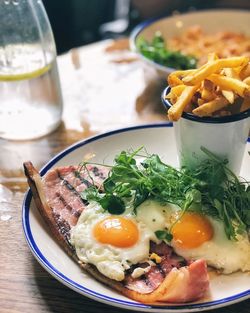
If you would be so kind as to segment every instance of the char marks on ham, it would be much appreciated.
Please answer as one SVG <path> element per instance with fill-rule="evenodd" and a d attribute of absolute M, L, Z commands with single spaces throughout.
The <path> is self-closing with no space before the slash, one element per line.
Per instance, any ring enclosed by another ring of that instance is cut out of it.
<path fill-rule="evenodd" d="M 107 176 L 107 172 L 106 168 L 98 168 L 95 166 L 89 166 L 87 168 L 79 168 L 75 166 L 69 166 L 67 167 L 60 167 L 49 171 L 42 179 L 44 187 L 44 191 L 48 204 L 51 208 L 55 216 L 59 217 L 59 220 L 67 221 L 70 227 L 75 226 L 79 217 L 86 206 L 88 204 L 86 200 L 82 199 L 81 194 L 85 189 L 93 185 L 100 186 L 103 181 Z"/>

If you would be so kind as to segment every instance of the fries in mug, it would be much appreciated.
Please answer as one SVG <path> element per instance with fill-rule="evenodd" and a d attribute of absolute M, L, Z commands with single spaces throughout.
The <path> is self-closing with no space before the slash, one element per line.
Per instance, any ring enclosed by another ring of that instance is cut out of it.
<path fill-rule="evenodd" d="M 194 70 L 178 71 L 171 73 L 168 78 L 168 84 L 172 89 L 166 97 L 172 105 L 168 112 L 168 117 L 170 121 L 175 121 L 179 120 L 183 112 L 191 113 L 200 117 L 207 116 L 217 117 L 236 114 L 249 109 L 250 97 L 250 60 L 247 56 L 219 59 L 215 54 L 208 56 L 208 62 L 198 69 Z"/>

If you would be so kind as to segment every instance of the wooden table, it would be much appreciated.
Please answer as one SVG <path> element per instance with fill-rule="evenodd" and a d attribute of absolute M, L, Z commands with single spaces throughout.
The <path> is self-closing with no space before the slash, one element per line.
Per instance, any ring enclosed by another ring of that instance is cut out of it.
<path fill-rule="evenodd" d="M 45 271 L 33 257 L 25 241 L 21 221 L 21 210 L 24 194 L 27 188 L 27 184 L 22 169 L 22 163 L 27 160 L 32 160 L 36 167 L 40 168 L 53 156 L 66 147 L 89 136 L 112 129 L 145 123 L 160 122 L 166 119 L 159 97 L 162 83 L 150 83 L 145 81 L 145 77 L 140 62 L 134 60 L 134 56 L 127 51 L 116 51 L 112 49 L 104 50 L 112 44 L 108 41 L 79 48 L 57 58 L 58 62 L 64 101 L 64 111 L 62 124 L 55 132 L 45 137 L 31 141 L 19 142 L 0 140 L 0 250 L 0 313 L 33 312 L 117 312 L 119 309 L 96 302 L 78 294 L 60 283 Z M 250 300 L 217 310 L 213 312 L 233 312 L 246 313 L 250 311 Z M 122 49 L 127 45 L 124 40 L 118 48 Z M 118 312 L 128 312 L 123 309 Z"/>

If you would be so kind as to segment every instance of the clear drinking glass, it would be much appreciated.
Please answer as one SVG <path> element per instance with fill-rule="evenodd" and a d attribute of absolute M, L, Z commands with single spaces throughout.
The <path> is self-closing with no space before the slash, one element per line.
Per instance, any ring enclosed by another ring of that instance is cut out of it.
<path fill-rule="evenodd" d="M 56 60 L 56 50 L 53 35 L 47 15 L 41 0 L 0 0 L 0 137 L 8 139 L 18 140 L 33 139 L 47 134 L 54 130 L 61 122 L 62 110 L 62 98 Z"/>

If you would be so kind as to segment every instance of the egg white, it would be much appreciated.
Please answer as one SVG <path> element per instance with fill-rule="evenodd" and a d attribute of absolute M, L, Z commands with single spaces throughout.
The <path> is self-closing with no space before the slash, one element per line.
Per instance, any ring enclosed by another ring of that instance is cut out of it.
<path fill-rule="evenodd" d="M 202 258 L 206 260 L 207 264 L 218 269 L 223 273 L 228 274 L 239 270 L 243 271 L 250 271 L 250 242 L 247 234 L 242 235 L 238 235 L 237 241 L 233 241 L 228 239 L 225 233 L 223 225 L 220 221 L 208 217 L 212 225 L 214 233 L 212 239 L 204 243 L 197 248 L 187 249 L 178 247 L 173 240 L 170 244 L 174 249 L 177 254 L 185 258 L 185 259 L 194 260 Z M 170 204 L 162 205 L 159 203 L 152 200 L 147 200 L 137 208 L 137 220 L 146 224 L 148 228 L 154 231 L 159 230 L 163 230 L 171 225 L 175 221 L 177 213 L 181 209 L 176 206 Z"/>
<path fill-rule="evenodd" d="M 132 264 L 136 264 L 149 258 L 150 239 L 156 242 L 159 242 L 155 235 L 153 230 L 149 228 L 142 222 L 137 222 L 134 215 L 128 212 L 122 215 L 123 217 L 127 217 L 133 220 L 137 225 L 139 232 L 139 239 L 137 243 L 130 247 L 122 248 L 113 246 L 109 244 L 104 244 L 97 241 L 93 235 L 93 228 L 98 222 L 110 216 L 110 214 L 102 209 L 97 203 L 93 202 L 84 210 L 79 218 L 76 226 L 71 229 L 71 244 L 75 247 L 77 256 L 81 262 L 94 264 L 102 274 L 112 279 L 119 281 L 123 280 L 125 276 L 125 270 L 129 268 Z"/>
<path fill-rule="evenodd" d="M 205 242 L 200 246 L 196 248 L 190 249 L 182 249 L 177 246 L 173 243 L 173 246 L 177 254 L 189 259 L 197 259 L 202 258 L 206 260 L 207 264 L 219 270 L 225 274 L 229 274 L 240 270 L 244 272 L 246 271 L 250 271 L 250 245 L 247 234 L 243 235 L 238 235 L 237 241 L 229 240 L 226 235 L 223 227 L 222 223 L 211 218 L 209 219 L 213 227 L 214 232 L 213 237 L 210 241 Z"/>

